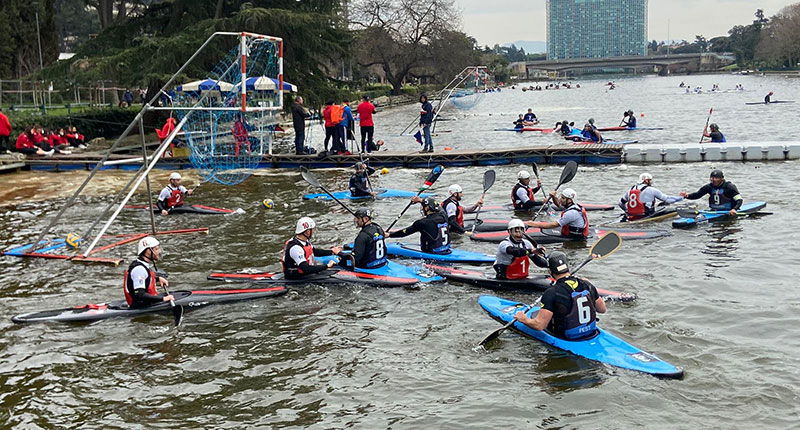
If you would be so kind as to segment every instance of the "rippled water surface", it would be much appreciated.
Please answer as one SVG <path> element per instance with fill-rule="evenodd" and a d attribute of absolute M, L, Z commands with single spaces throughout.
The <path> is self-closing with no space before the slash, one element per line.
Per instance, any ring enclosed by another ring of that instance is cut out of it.
<path fill-rule="evenodd" d="M 122 267 L 0 257 L 0 380 L 2 384 L 0 420 L 5 428 L 481 428 L 495 427 L 544 428 L 790 428 L 798 425 L 800 295 L 797 288 L 800 239 L 794 214 L 798 161 L 759 163 L 701 163 L 646 166 L 659 188 L 670 194 L 698 189 L 712 168 L 721 168 L 747 200 L 766 200 L 771 214 L 683 231 L 652 241 L 627 241 L 612 257 L 591 263 L 581 272 L 600 287 L 636 293 L 639 300 L 629 304 L 611 303 L 599 325 L 639 347 L 687 370 L 683 381 L 663 380 L 586 361 L 507 331 L 484 352 L 472 347 L 498 325 L 476 303 L 481 293 L 532 302 L 537 296 L 484 290 L 455 283 L 429 284 L 415 288 L 382 289 L 362 286 L 303 286 L 277 298 L 208 307 L 187 313 L 182 327 L 175 329 L 165 314 L 77 325 L 57 324 L 14 325 L 9 318 L 19 313 L 122 298 Z M 642 138 L 686 143 L 698 138 L 709 106 L 726 135 L 754 141 L 793 139 L 788 134 L 773 135 L 771 124 L 791 124 L 799 112 L 793 105 L 745 107 L 744 101 L 758 101 L 769 88 L 785 99 L 800 99 L 797 81 L 769 77 L 691 76 L 617 79 L 618 89 L 607 93 L 601 81 L 583 81 L 584 88 L 557 92 L 488 94 L 481 105 L 466 114 L 451 110 L 435 145 L 465 147 L 517 145 L 549 137 L 485 131 L 504 125 L 529 106 L 546 122 L 595 116 L 599 125 L 615 125 L 626 108 L 646 113 L 641 125 L 669 127 Z M 278 269 L 279 253 L 300 215 L 314 216 L 319 228 L 315 242 L 323 247 L 351 241 L 357 233 L 349 216 L 335 204 L 302 201 L 300 195 L 313 191 L 295 171 L 262 170 L 236 188 L 204 184 L 190 202 L 246 211 L 228 216 L 177 216 L 157 219 L 159 230 L 210 226 L 210 234 L 165 237 L 163 269 L 169 272 L 172 290 L 219 287 L 205 277 L 211 270 Z M 0 217 L 0 241 L 5 248 L 31 242 L 65 202 L 64 191 L 77 186 L 87 172 L 27 173 L 0 176 L 6 185 Z M 631 166 L 582 167 L 571 185 L 582 202 L 615 203 L 646 168 Z M 128 172 L 106 171 L 82 201 L 58 221 L 53 237 L 84 230 L 102 210 L 105 200 L 129 179 Z M 451 183 L 461 184 L 469 205 L 479 197 L 483 168 L 448 168 L 434 188 L 441 197 Z M 399 147 L 415 148 L 398 134 L 417 108 L 405 107 L 380 113 L 377 133 Z M 496 166 L 498 180 L 486 196 L 487 203 L 506 203 L 520 165 Z M 409 190 L 419 186 L 427 171 L 393 168 L 375 184 Z M 728 89 L 740 82 L 753 92 L 684 96 L 676 86 L 681 80 L 708 88 L 715 82 Z M 124 211 L 111 233 L 146 231 L 150 220 L 144 212 Z M 366 204 L 378 210 L 378 223 L 388 225 L 406 201 L 389 200 Z M 328 189 L 344 189 L 350 171 L 333 169 L 316 172 Z M 561 166 L 541 166 L 544 185 L 552 189 L 560 176 Z M 457 238 L 458 247 L 493 253 L 494 245 Z M 589 213 L 592 224 L 614 224 L 616 213 Z M 130 260 L 136 248 L 131 244 L 104 254 Z M 570 246 L 565 250 L 574 262 L 585 257 L 587 248 Z M 262 211 L 257 204 L 267 196 L 278 203 L 273 211 Z M 408 225 L 419 215 L 414 207 L 397 225 Z M 668 221 L 640 227 L 672 230 Z M 152 181 L 164 184 L 168 172 L 158 171 Z M 199 176 L 187 171 L 186 185 L 197 183 Z"/>

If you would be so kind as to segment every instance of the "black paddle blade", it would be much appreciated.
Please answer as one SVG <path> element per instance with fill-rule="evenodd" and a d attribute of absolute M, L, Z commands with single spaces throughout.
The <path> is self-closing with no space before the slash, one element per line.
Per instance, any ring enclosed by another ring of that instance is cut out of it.
<path fill-rule="evenodd" d="M 622 244 L 622 239 L 620 235 L 614 231 L 609 231 L 593 244 L 590 250 L 590 254 L 597 255 L 596 259 L 601 259 L 615 252 Z"/>
<path fill-rule="evenodd" d="M 532 163 L 532 170 L 536 178 L 539 179 L 539 169 L 537 163 L 533 162 L 535 163 Z"/>
<path fill-rule="evenodd" d="M 487 192 L 489 188 L 491 188 L 494 183 L 496 178 L 496 174 L 494 170 L 489 170 L 484 173 L 483 184 L 483 192 L 485 193 Z"/>
<path fill-rule="evenodd" d="M 491 333 L 478 344 L 477 347 L 484 347 L 486 344 L 495 339 L 512 324 L 517 320 L 513 320 L 512 322 L 498 329 L 497 329 Z"/>
<path fill-rule="evenodd" d="M 180 326 L 181 323 L 183 318 L 184 310 L 183 306 L 175 306 L 173 301 L 173 310 L 172 308 L 174 319 L 175 325 L 176 327 Z"/>
<path fill-rule="evenodd" d="M 575 176 L 577 172 L 578 167 L 577 163 L 573 161 L 569 161 L 565 166 L 562 172 L 559 183 L 558 188 L 562 185 L 571 181 Z"/>
<path fill-rule="evenodd" d="M 302 166 L 304 167 L 301 167 L 301 174 L 304 180 L 314 187 L 320 187 L 320 184 L 317 178 L 312 173 L 308 171 L 306 167 Z"/>
<path fill-rule="evenodd" d="M 687 207 L 683 207 L 681 208 L 677 208 L 677 213 L 680 217 L 687 218 L 693 218 L 699 215 L 699 211 L 695 208 Z"/>
<path fill-rule="evenodd" d="M 444 166 L 440 165 L 436 165 L 427 177 L 423 186 L 421 189 L 424 190 L 428 188 L 433 185 L 443 172 Z"/>

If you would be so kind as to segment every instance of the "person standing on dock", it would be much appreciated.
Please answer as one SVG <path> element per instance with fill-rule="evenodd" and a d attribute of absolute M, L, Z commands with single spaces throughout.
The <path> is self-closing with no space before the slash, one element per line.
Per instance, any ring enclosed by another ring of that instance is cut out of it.
<path fill-rule="evenodd" d="M 743 203 L 743 199 L 737 188 L 733 183 L 726 181 L 721 170 L 715 169 L 710 173 L 710 182 L 702 187 L 697 191 L 693 193 L 681 192 L 680 196 L 689 200 L 695 200 L 700 198 L 707 194 L 709 195 L 709 205 L 712 210 L 727 210 L 731 216 L 735 216 Z"/>
<path fill-rule="evenodd" d="M 332 138 L 334 147 L 336 142 L 335 131 L 335 125 L 332 121 L 331 116 L 332 107 L 334 103 L 333 100 L 328 100 L 325 104 L 322 112 L 324 123 L 325 130 L 324 149 L 326 153 L 329 148 L 329 142 Z"/>
<path fill-rule="evenodd" d="M 305 123 L 306 119 L 310 118 L 311 114 L 307 111 L 303 105 L 303 99 L 301 96 L 297 96 L 292 107 L 292 120 L 295 133 L 295 150 L 297 155 L 305 155 L 309 153 L 305 147 Z"/>
<path fill-rule="evenodd" d="M 184 195 L 192 195 L 193 191 L 188 189 L 181 185 L 182 176 L 176 172 L 172 172 L 169 177 L 169 182 L 165 188 L 160 193 L 157 202 L 157 206 L 163 216 L 168 215 L 173 208 L 183 206 Z"/>
<path fill-rule="evenodd" d="M 127 304 L 132 308 L 140 308 L 174 300 L 173 295 L 161 295 L 157 293 L 156 282 L 162 287 L 168 287 L 168 281 L 163 277 L 158 275 L 151 267 L 155 267 L 155 263 L 161 259 L 162 252 L 159 241 L 149 236 L 139 240 L 137 247 L 137 259 L 132 262 L 124 273 L 124 293 Z"/>
<path fill-rule="evenodd" d="M 419 125 L 422 130 L 424 137 L 424 146 L 422 152 L 424 153 L 428 152 L 433 153 L 433 143 L 431 133 L 431 127 L 433 122 L 434 116 L 433 108 L 432 104 L 428 101 L 428 98 L 425 94 L 421 95 L 419 100 L 421 104 L 420 117 Z"/>
<path fill-rule="evenodd" d="M 619 201 L 619 205 L 625 212 L 625 221 L 632 221 L 652 215 L 656 211 L 655 204 L 656 199 L 668 204 L 674 203 L 682 200 L 682 197 L 670 196 L 666 195 L 656 188 L 652 186 L 653 182 L 653 176 L 648 173 L 642 173 L 639 178 L 639 183 L 633 186 Z"/>
<path fill-rule="evenodd" d="M 13 149 L 10 143 L 9 136 L 11 135 L 12 129 L 10 122 L 7 116 L 2 113 L 2 109 L 0 107 L 0 153 L 13 152 Z"/>
<path fill-rule="evenodd" d="M 358 114 L 360 119 L 359 120 L 361 139 L 361 152 L 371 152 L 371 149 L 374 136 L 374 124 L 372 116 L 376 111 L 375 107 L 369 100 L 369 96 L 364 94 L 363 100 L 357 107 Z"/>
<path fill-rule="evenodd" d="M 529 211 L 534 207 L 538 205 L 534 200 L 535 193 L 539 191 L 541 187 L 541 182 L 537 177 L 537 184 L 536 188 L 531 188 L 530 186 L 531 174 L 527 171 L 523 170 L 518 173 L 518 183 L 513 186 L 512 193 L 512 202 L 514 206 L 514 210 L 521 211 Z"/>
<path fill-rule="evenodd" d="M 425 217 L 416 221 L 410 226 L 401 230 L 390 232 L 388 237 L 405 237 L 415 233 L 420 233 L 420 243 L 422 252 L 437 254 L 446 254 L 450 253 L 450 233 L 449 224 L 444 213 L 437 202 L 431 197 L 423 199 L 417 196 L 411 197 L 411 203 L 421 203 L 420 211 Z"/>
<path fill-rule="evenodd" d="M 449 197 L 443 201 L 441 205 L 445 212 L 450 226 L 450 230 L 463 234 L 471 235 L 472 231 L 466 231 L 464 227 L 464 222 L 463 218 L 464 213 L 474 213 L 483 203 L 482 198 L 471 207 L 466 209 L 459 204 L 463 197 L 463 190 L 461 186 L 457 184 L 454 184 L 449 187 Z"/>
<path fill-rule="evenodd" d="M 586 210 L 575 202 L 576 192 L 570 188 L 566 188 L 560 192 L 561 200 L 554 190 L 550 195 L 555 205 L 565 208 L 558 221 L 527 221 L 526 224 L 531 227 L 545 229 L 560 228 L 561 236 L 577 240 L 586 240 L 589 236 L 589 222 Z"/>
<path fill-rule="evenodd" d="M 341 124 L 344 129 L 344 138 L 343 142 L 345 150 L 344 151 L 346 155 L 350 155 L 347 148 L 347 141 L 355 141 L 354 131 L 353 133 L 354 128 L 355 120 L 352 113 L 352 109 L 349 104 L 350 103 L 348 99 L 344 99 L 342 103 L 343 103 L 343 116 Z"/>
<path fill-rule="evenodd" d="M 596 314 L 603 314 L 607 311 L 604 299 L 600 297 L 595 286 L 586 280 L 571 276 L 567 256 L 563 252 L 557 251 L 548 255 L 548 266 L 555 283 L 543 293 L 541 300 L 541 308 L 534 318 L 530 318 L 522 311 L 516 313 L 515 318 L 521 323 L 535 330 L 547 330 L 556 337 L 569 340 L 577 340 L 586 338 L 594 335 L 596 331 Z"/>

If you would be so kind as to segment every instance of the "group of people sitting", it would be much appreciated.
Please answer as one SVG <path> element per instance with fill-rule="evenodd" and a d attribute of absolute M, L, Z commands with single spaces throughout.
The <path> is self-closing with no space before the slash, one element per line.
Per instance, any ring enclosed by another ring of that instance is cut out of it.
<path fill-rule="evenodd" d="M 71 154 L 71 148 L 76 148 L 83 149 L 87 147 L 84 136 L 78 132 L 75 126 L 64 127 L 57 129 L 47 130 L 43 129 L 40 125 L 36 124 L 23 132 L 17 137 L 14 149 L 18 152 L 28 155 L 32 155 L 49 156 L 55 153 L 62 154 Z"/>

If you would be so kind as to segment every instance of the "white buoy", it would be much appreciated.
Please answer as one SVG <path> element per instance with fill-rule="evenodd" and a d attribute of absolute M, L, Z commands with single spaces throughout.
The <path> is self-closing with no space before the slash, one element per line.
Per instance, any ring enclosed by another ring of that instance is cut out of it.
<path fill-rule="evenodd" d="M 627 169 L 627 165 L 623 164 L 622 163 L 619 167 L 619 170 L 626 171 Z"/>
<path fill-rule="evenodd" d="M 288 208 L 289 207 L 288 203 L 284 203 L 284 208 Z"/>

